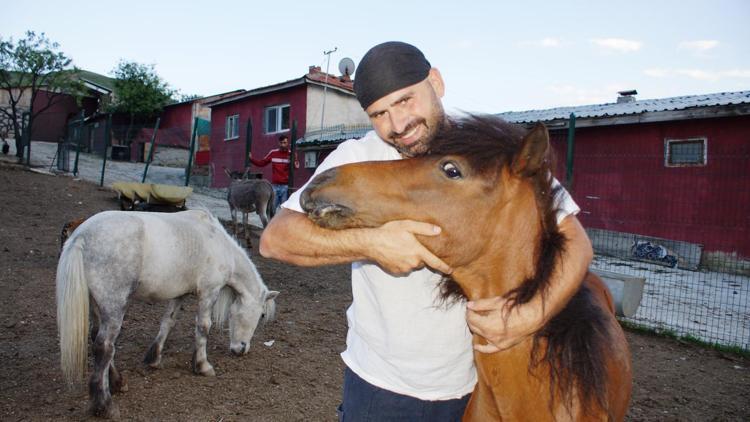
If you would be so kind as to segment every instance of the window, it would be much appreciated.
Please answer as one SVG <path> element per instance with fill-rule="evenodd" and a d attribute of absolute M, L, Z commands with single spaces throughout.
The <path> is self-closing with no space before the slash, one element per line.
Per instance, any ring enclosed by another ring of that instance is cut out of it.
<path fill-rule="evenodd" d="M 665 167 L 704 166 L 707 164 L 707 138 L 690 138 L 688 139 L 665 139 Z"/>
<path fill-rule="evenodd" d="M 317 167 L 317 151 L 306 151 L 304 157 L 304 167 L 307 168 L 313 168 Z"/>
<path fill-rule="evenodd" d="M 239 137 L 239 114 L 234 114 L 236 115 L 226 116 L 225 136 L 225 140 L 235 139 Z"/>
<path fill-rule="evenodd" d="M 264 112 L 265 132 L 267 134 L 285 131 L 289 129 L 289 118 L 290 106 L 288 105 L 282 105 L 267 107 Z"/>

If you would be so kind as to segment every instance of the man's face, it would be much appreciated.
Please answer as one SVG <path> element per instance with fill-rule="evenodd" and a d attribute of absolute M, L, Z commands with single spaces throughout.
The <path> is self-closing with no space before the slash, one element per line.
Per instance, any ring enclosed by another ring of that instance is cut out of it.
<path fill-rule="evenodd" d="M 384 140 L 395 147 L 405 157 L 411 157 L 427 152 L 429 143 L 445 120 L 445 113 L 440 99 L 444 93 L 443 81 L 437 69 L 432 68 L 425 80 L 416 84 L 393 92 L 379 99 L 373 103 L 365 110 L 368 115 L 377 134 Z"/>
<path fill-rule="evenodd" d="M 286 138 L 279 140 L 279 148 L 282 150 L 287 150 L 289 147 L 289 140 Z"/>

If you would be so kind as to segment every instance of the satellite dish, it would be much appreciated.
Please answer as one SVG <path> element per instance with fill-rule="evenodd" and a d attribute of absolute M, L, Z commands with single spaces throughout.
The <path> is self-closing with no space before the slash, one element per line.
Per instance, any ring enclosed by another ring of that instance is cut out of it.
<path fill-rule="evenodd" d="M 354 73 L 355 69 L 355 65 L 352 59 L 345 57 L 339 63 L 339 70 L 342 75 L 347 75 L 351 76 Z"/>

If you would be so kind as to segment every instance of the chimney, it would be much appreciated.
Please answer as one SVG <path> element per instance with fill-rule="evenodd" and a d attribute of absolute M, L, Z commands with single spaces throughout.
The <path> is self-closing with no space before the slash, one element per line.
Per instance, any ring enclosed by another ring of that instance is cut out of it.
<path fill-rule="evenodd" d="M 627 90 L 623 91 L 619 91 L 618 93 L 619 95 L 617 99 L 617 103 L 626 103 L 635 102 L 636 100 L 635 95 L 638 95 L 637 90 Z"/>
<path fill-rule="evenodd" d="M 308 74 L 322 73 L 321 72 L 321 68 L 318 66 L 309 66 L 309 70 Z"/>

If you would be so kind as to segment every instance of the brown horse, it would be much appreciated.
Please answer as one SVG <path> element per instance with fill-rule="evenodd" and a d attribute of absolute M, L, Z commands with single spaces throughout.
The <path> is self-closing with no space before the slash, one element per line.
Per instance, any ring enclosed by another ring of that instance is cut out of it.
<path fill-rule="evenodd" d="M 376 227 L 392 220 L 409 219 L 434 223 L 442 228 L 441 236 L 420 238 L 426 246 L 455 269 L 446 281 L 444 292 L 458 292 L 471 300 L 502 295 L 508 298 L 511 308 L 527 302 L 537 295 L 546 293 L 556 260 L 564 249 L 566 240 L 558 229 L 551 172 L 549 138 L 545 126 L 539 125 L 529 132 L 491 116 L 471 116 L 455 122 L 434 140 L 425 156 L 404 160 L 352 164 L 328 170 L 317 177 L 302 194 L 302 206 L 316 224 L 331 228 Z M 630 398 L 632 377 L 629 351 L 624 334 L 615 317 L 611 295 L 598 277 L 589 273 L 573 298 L 544 328 L 527 340 L 507 350 L 490 354 L 474 352 L 479 380 L 465 413 L 464 420 L 623 420 Z M 475 342 L 486 342 L 475 335 Z"/>

